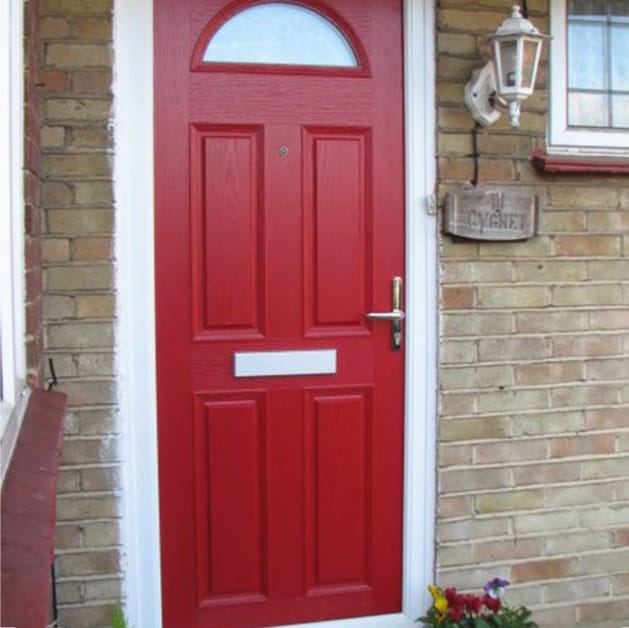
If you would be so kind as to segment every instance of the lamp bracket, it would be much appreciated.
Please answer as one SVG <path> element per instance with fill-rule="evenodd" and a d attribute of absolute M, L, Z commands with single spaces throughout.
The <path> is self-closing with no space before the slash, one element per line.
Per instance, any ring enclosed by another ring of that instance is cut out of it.
<path fill-rule="evenodd" d="M 496 92 L 496 85 L 494 75 L 493 63 L 490 60 L 486 65 L 479 69 L 474 70 L 470 81 L 466 84 L 465 91 L 465 102 L 474 120 L 484 127 L 491 125 L 500 117 L 500 113 L 496 108 L 498 98 Z"/>

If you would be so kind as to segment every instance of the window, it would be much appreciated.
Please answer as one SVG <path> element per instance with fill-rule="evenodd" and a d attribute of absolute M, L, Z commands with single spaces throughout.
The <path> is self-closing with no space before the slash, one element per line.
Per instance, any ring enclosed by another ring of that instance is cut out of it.
<path fill-rule="evenodd" d="M 350 44 L 338 28 L 322 15 L 304 7 L 288 3 L 272 2 L 249 7 L 230 18 L 220 27 L 211 39 L 203 56 L 203 62 L 214 62 L 349 67 L 358 67 L 357 59 Z"/>
<path fill-rule="evenodd" d="M 21 0 L 11 0 L 0 5 L 0 129 L 0 275 L 2 279 L 0 283 L 0 437 L 2 466 L 0 470 L 3 477 L 18 430 L 24 405 L 25 366 L 23 337 L 24 333 L 24 319 L 23 204 L 22 166 L 23 160 L 23 90 L 22 23 L 23 17 Z"/>
<path fill-rule="evenodd" d="M 625 0 L 551 0 L 551 30 L 553 37 L 551 44 L 550 93 L 550 125 L 549 152 L 557 152 L 608 155 L 629 154 L 629 45 L 629 2 Z"/>

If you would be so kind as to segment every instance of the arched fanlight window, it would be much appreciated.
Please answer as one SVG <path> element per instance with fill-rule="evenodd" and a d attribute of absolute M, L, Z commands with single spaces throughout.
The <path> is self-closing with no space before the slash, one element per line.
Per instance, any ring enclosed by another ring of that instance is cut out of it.
<path fill-rule="evenodd" d="M 201 58 L 206 63 L 231 63 L 345 67 L 356 68 L 359 64 L 351 44 L 335 24 L 319 13 L 300 5 L 283 2 L 269 2 L 248 7 L 234 15 L 221 25 L 211 38 Z"/>

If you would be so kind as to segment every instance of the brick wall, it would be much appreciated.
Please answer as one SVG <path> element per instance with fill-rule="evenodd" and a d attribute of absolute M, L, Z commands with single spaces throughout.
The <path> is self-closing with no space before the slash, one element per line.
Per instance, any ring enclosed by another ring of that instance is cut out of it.
<path fill-rule="evenodd" d="M 542 626 L 619 626 L 629 624 L 629 178 L 620 176 L 538 175 L 529 162 L 530 149 L 544 146 L 546 95 L 543 70 L 536 94 L 525 104 L 520 131 L 510 129 L 506 117 L 479 133 L 481 185 L 524 189 L 538 194 L 544 214 L 541 235 L 521 243 L 478 243 L 441 237 L 442 322 L 438 527 L 438 573 L 440 583 L 478 589 L 492 575 L 507 577 L 514 583 L 509 599 L 536 607 L 536 617 Z M 509 0 L 440 0 L 438 10 L 438 130 L 440 195 L 467 187 L 473 175 L 471 132 L 473 123 L 463 104 L 463 88 L 473 68 L 483 64 L 478 52 L 479 40 L 506 18 Z M 530 18 L 547 33 L 547 8 L 545 0 L 528 0 Z"/>
<path fill-rule="evenodd" d="M 111 603 L 121 597 L 117 517 L 119 477 L 113 358 L 114 299 L 112 257 L 113 214 L 111 172 L 112 143 L 110 121 L 112 103 L 111 86 L 112 0 L 28 0 L 39 7 L 35 50 L 40 67 L 38 81 L 41 125 L 42 177 L 39 198 L 44 212 L 43 261 L 45 293 L 43 301 L 46 357 L 52 359 L 59 381 L 58 389 L 68 393 L 70 409 L 67 417 L 59 483 L 56 564 L 61 625 L 65 628 L 85 628 L 110 625 Z"/>

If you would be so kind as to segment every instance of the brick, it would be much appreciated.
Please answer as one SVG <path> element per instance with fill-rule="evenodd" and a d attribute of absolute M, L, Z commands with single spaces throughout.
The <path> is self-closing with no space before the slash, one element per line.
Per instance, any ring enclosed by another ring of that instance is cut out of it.
<path fill-rule="evenodd" d="M 514 515 L 513 522 L 514 531 L 516 535 L 554 531 L 570 530 L 577 526 L 577 512 L 570 510 L 566 511 L 550 511 L 539 514 Z"/>
<path fill-rule="evenodd" d="M 112 603 L 104 605 L 89 605 L 72 607 L 68 606 L 60 608 L 59 613 L 59 624 L 65 628 L 100 628 L 111 625 L 112 607 Z"/>
<path fill-rule="evenodd" d="M 106 410 L 98 409 L 94 410 L 84 409 L 76 413 L 80 433 L 84 435 L 99 435 L 110 434 L 117 431 L 117 425 L 115 416 L 113 410 Z"/>
<path fill-rule="evenodd" d="M 99 547 L 114 546 L 119 543 L 119 536 L 118 527 L 116 523 L 112 521 L 106 522 L 95 522 L 83 524 L 83 527 L 86 547 Z"/>
<path fill-rule="evenodd" d="M 515 369 L 515 380 L 517 384 L 524 385 L 547 384 L 565 382 L 575 382 L 584 379 L 584 370 L 583 365 L 579 362 L 567 362 L 541 363 L 537 362 L 523 365 L 518 365 Z"/>
<path fill-rule="evenodd" d="M 112 10 L 113 0 L 43 0 L 41 11 L 43 15 L 56 13 L 65 14 L 109 14 Z"/>
<path fill-rule="evenodd" d="M 581 465 L 577 462 L 572 462 L 568 463 L 561 463 L 533 464 L 515 467 L 512 472 L 514 485 L 522 487 L 526 486 L 543 485 L 561 482 L 576 481 L 580 480 Z"/>
<path fill-rule="evenodd" d="M 72 296 L 51 295 L 49 296 L 44 296 L 43 303 L 43 315 L 48 320 L 57 320 L 69 318 L 74 318 L 76 315 L 76 309 L 75 300 Z"/>
<path fill-rule="evenodd" d="M 105 126 L 82 126 L 70 130 L 68 143 L 69 148 L 73 150 L 86 149 L 102 149 L 104 147 L 111 147 L 113 143 L 112 128 Z"/>
<path fill-rule="evenodd" d="M 516 275 L 517 280 L 529 282 L 561 282 L 580 281 L 586 279 L 587 275 L 587 268 L 585 262 L 539 260 L 541 261 L 527 262 L 522 261 L 515 265 Z"/>
<path fill-rule="evenodd" d="M 556 235 L 554 241 L 556 254 L 560 256 L 573 256 L 577 257 L 598 256 L 617 256 L 621 254 L 622 250 L 622 242 L 619 236 L 612 235 Z"/>
<path fill-rule="evenodd" d="M 549 357 L 551 354 L 551 347 L 547 338 L 537 337 L 508 337 L 510 338 L 486 339 L 481 339 L 478 344 L 480 361 L 501 361 L 513 359 L 520 360 L 527 360 Z"/>
<path fill-rule="evenodd" d="M 111 112 L 111 102 L 108 100 L 92 98 L 84 98 L 80 99 L 76 98 L 58 98 L 56 99 L 49 99 L 46 103 L 46 115 L 48 120 L 53 121 L 106 121 L 110 118 Z"/>
<path fill-rule="evenodd" d="M 444 265 L 442 278 L 445 283 L 468 283 L 491 282 L 499 282 L 510 281 L 513 277 L 513 265 L 509 262 L 487 262 L 487 261 L 472 263 L 466 261 L 458 263 L 451 262 Z"/>
<path fill-rule="evenodd" d="M 101 579 L 97 580 L 84 582 L 84 596 L 86 600 L 113 600 L 111 599 L 118 600 L 122 597 L 121 582 L 119 579 Z"/>
<path fill-rule="evenodd" d="M 626 476 L 626 472 L 629 467 L 629 457 L 613 457 L 611 458 L 585 460 L 581 463 L 582 471 L 582 477 L 585 479 L 592 479 L 618 477 Z"/>
<path fill-rule="evenodd" d="M 606 600 L 602 602 L 591 602 L 587 604 L 580 605 L 578 609 L 580 620 L 583 622 L 616 619 L 629 619 L 629 604 L 627 600 Z"/>
<path fill-rule="evenodd" d="M 485 463 L 499 463 L 532 460 L 545 460 L 548 456 L 548 443 L 544 440 L 512 440 L 500 442 L 479 444 L 475 448 L 475 462 L 480 464 Z"/>
<path fill-rule="evenodd" d="M 42 148 L 56 148 L 63 147 L 65 142 L 65 131 L 64 127 L 54 126 L 46 126 L 41 129 L 41 136 L 40 134 Z"/>
<path fill-rule="evenodd" d="M 452 497 L 448 496 L 441 496 L 438 502 L 438 515 L 443 518 L 458 517 L 472 514 L 473 510 L 472 511 L 473 498 L 469 496 L 456 496 Z"/>
<path fill-rule="evenodd" d="M 539 235 L 538 237 L 523 241 L 505 243 L 497 242 L 481 242 L 478 249 L 482 258 L 498 257 L 505 257 L 508 259 L 520 258 L 541 257 L 550 255 L 550 240 Z"/>
<path fill-rule="evenodd" d="M 622 212 L 590 212 L 588 216 L 588 223 L 589 231 L 594 232 L 626 233 L 629 229 L 629 215 L 626 211 Z"/>
<path fill-rule="evenodd" d="M 112 76 L 110 71 L 101 69 L 96 70 L 84 71 L 76 71 L 71 74 L 72 92 L 78 94 L 101 95 L 111 95 L 112 89 Z M 107 142 L 109 144 L 111 140 Z"/>
<path fill-rule="evenodd" d="M 445 468 L 450 466 L 467 465 L 472 463 L 473 448 L 468 445 L 449 445 L 440 445 L 438 457 L 440 467 Z"/>
<path fill-rule="evenodd" d="M 542 507 L 544 502 L 544 496 L 542 491 L 536 490 L 513 490 L 508 492 L 501 492 L 477 495 L 475 499 L 476 511 L 481 514 L 506 512 L 528 510 Z"/>
<path fill-rule="evenodd" d="M 458 57 L 446 55 L 440 55 L 437 64 L 437 74 L 440 80 L 453 80 L 464 81 L 470 77 L 472 72 L 478 65 L 478 60 L 472 57 Z"/>
<path fill-rule="evenodd" d="M 587 263 L 588 275 L 589 279 L 594 281 L 601 280 L 614 280 L 627 281 L 629 278 L 629 260 L 605 260 L 603 261 L 591 261 Z"/>
<path fill-rule="evenodd" d="M 531 333 L 535 333 L 578 330 L 587 329 L 587 314 L 583 312 L 565 311 L 545 311 L 541 312 L 516 312 L 515 317 L 515 327 L 518 332 Z"/>
<path fill-rule="evenodd" d="M 442 343 L 441 348 L 441 364 L 458 363 L 468 363 L 475 362 L 478 358 L 478 348 L 476 342 L 458 341 L 447 341 Z"/>
<path fill-rule="evenodd" d="M 82 533 L 83 527 L 79 524 L 71 523 L 73 524 L 58 524 L 55 529 L 55 547 L 59 549 L 67 549 L 78 548 L 82 546 Z"/>
<path fill-rule="evenodd" d="M 629 427 L 629 406 L 622 407 L 595 409 L 588 409 L 585 414 L 585 425 L 587 429 L 604 429 L 625 428 Z"/>
<path fill-rule="evenodd" d="M 80 261 L 106 261 L 110 259 L 112 255 L 112 242 L 111 238 L 89 238 L 75 238 L 72 242 L 72 251 L 71 256 L 73 260 Z"/>
<path fill-rule="evenodd" d="M 450 368 L 442 370 L 440 379 L 441 385 L 444 390 L 468 389 L 483 388 L 493 388 L 510 385 L 513 381 L 512 368 L 501 366 L 487 366 L 485 367 L 459 368 L 454 369 Z"/>
<path fill-rule="evenodd" d="M 50 154 L 45 157 L 45 166 L 46 174 L 53 176 L 67 177 L 86 176 L 90 177 L 99 176 L 111 176 L 111 166 L 109 157 L 104 154 L 91 154 Z"/>
<path fill-rule="evenodd" d="M 477 42 L 475 37 L 471 35 L 458 33 L 446 33 L 442 32 L 437 35 L 438 51 L 453 54 L 475 55 L 478 50 Z"/>
<path fill-rule="evenodd" d="M 76 203 L 84 205 L 96 205 L 109 204 L 113 203 L 113 192 L 111 182 L 105 181 L 90 181 L 86 182 L 83 181 L 75 183 L 76 197 Z"/>
<path fill-rule="evenodd" d="M 583 527 L 595 527 L 616 525 L 629 523 L 629 505 L 615 504 L 603 504 L 592 510 L 585 510 L 580 515 L 580 522 Z"/>
<path fill-rule="evenodd" d="M 80 582 L 58 582 L 55 587 L 56 598 L 59 605 L 79 602 L 83 601 L 82 586 Z"/>
<path fill-rule="evenodd" d="M 112 59 L 110 46 L 106 44 L 62 43 L 48 43 L 45 48 L 45 64 L 49 66 L 67 68 L 96 66 L 111 67 Z"/>
<path fill-rule="evenodd" d="M 70 257 L 70 244 L 68 239 L 58 238 L 48 238 L 42 241 L 42 252 L 43 260 L 47 262 L 57 262 L 68 261 Z"/>
<path fill-rule="evenodd" d="M 480 393 L 478 396 L 478 410 L 480 413 L 518 410 L 547 408 L 549 404 L 548 399 L 548 394 L 546 390 L 504 390 L 497 392 Z"/>
<path fill-rule="evenodd" d="M 89 40 L 104 40 L 109 41 L 112 37 L 112 27 L 111 20 L 106 18 L 85 18 L 83 19 L 75 20 L 73 24 L 73 34 L 75 38 L 82 41 Z"/>
<path fill-rule="evenodd" d="M 579 486 L 557 487 L 546 489 L 546 505 L 551 508 L 580 505 L 588 505 L 600 503 L 606 503 L 611 501 L 612 493 L 612 486 L 609 484 L 587 484 L 583 483 Z"/>
<path fill-rule="evenodd" d="M 77 358 L 77 372 L 78 376 L 99 376 L 114 375 L 113 360 L 113 354 L 109 353 L 98 353 L 94 354 L 90 353 L 88 354 L 80 354 Z"/>
<path fill-rule="evenodd" d="M 488 32 L 494 32 L 504 19 L 504 12 L 476 11 L 471 20 L 469 10 L 447 9 L 442 9 L 438 14 L 438 25 L 441 30 L 459 30 L 467 32 L 477 32 L 484 35 Z"/>
<path fill-rule="evenodd" d="M 456 419 L 440 420 L 439 424 L 440 428 L 440 438 L 441 442 L 474 440 L 475 441 L 488 439 L 503 438 L 510 435 L 510 429 L 511 423 L 508 417 L 493 416 L 491 417 L 473 417 L 461 419 Z"/>
<path fill-rule="evenodd" d="M 84 234 L 111 233 L 113 226 L 113 212 L 109 209 L 87 209 L 83 210 L 71 209 L 48 210 L 48 226 L 50 234 Z M 82 247 L 83 253 L 85 253 L 84 247 Z M 77 246 L 73 244 L 73 249 Z"/>
<path fill-rule="evenodd" d="M 58 472 L 57 481 L 57 493 L 72 493 L 79 490 L 80 477 L 78 471 L 72 470 L 62 470 Z"/>
<path fill-rule="evenodd" d="M 466 393 L 462 394 L 443 394 L 440 399 L 440 414 L 444 417 L 455 415 L 470 414 L 475 413 L 477 408 L 475 395 Z"/>
<path fill-rule="evenodd" d="M 83 469 L 81 472 L 81 486 L 82 490 L 87 492 L 96 491 L 106 491 L 110 492 L 120 489 L 120 470 L 116 467 L 100 467 L 96 468 Z"/>
<path fill-rule="evenodd" d="M 112 285 L 112 269 L 108 266 L 55 266 L 47 269 L 45 273 L 45 277 L 47 289 L 52 292 L 57 291 L 64 291 L 109 289 Z"/>
<path fill-rule="evenodd" d="M 535 610 L 535 622 L 544 627 L 558 627 L 572 628 L 577 625 L 576 612 L 576 608 L 573 603 L 568 606 L 543 608 Z"/>
<path fill-rule="evenodd" d="M 65 381 L 60 383 L 59 388 L 60 392 L 65 392 L 68 396 L 68 402 L 70 406 L 96 405 L 113 403 L 115 399 L 115 386 L 113 382 L 109 380 L 91 380 L 89 381 Z"/>
<path fill-rule="evenodd" d="M 504 334 L 508 334 L 513 331 L 512 320 L 512 315 L 509 313 L 483 313 L 479 312 L 469 313 L 444 313 L 442 317 L 442 331 L 444 336 L 481 336 L 487 334 L 497 335 Z"/>
<path fill-rule="evenodd" d="M 629 593 L 629 573 L 625 574 L 620 574 L 613 577 L 611 579 L 613 589 L 612 591 L 614 595 L 620 595 Z"/>
<path fill-rule="evenodd" d="M 479 162 L 479 179 L 481 183 L 490 182 L 502 182 L 513 181 L 516 176 L 513 163 L 503 157 L 499 159 L 485 159 L 481 158 Z"/>
<path fill-rule="evenodd" d="M 586 372 L 588 380 L 602 381 L 603 380 L 629 380 L 629 358 L 623 358 L 621 359 L 591 360 L 586 363 Z M 629 417 L 627 422 L 629 423 Z"/>
<path fill-rule="evenodd" d="M 553 407 L 581 407 L 597 405 L 613 405 L 622 402 L 621 391 L 618 385 L 600 385 L 593 386 L 584 385 L 553 389 L 551 392 L 551 403 Z"/>
<path fill-rule="evenodd" d="M 540 539 L 516 539 L 500 540 L 502 541 L 493 540 L 488 542 L 475 544 L 473 548 L 475 561 L 477 562 L 512 561 L 518 559 L 530 558 L 538 556 L 541 552 L 541 548 L 542 544 Z M 511 603 L 511 594 L 509 597 Z"/>
<path fill-rule="evenodd" d="M 73 197 L 72 188 L 68 183 L 54 182 L 42 182 L 41 187 L 41 200 L 44 205 L 49 206 L 67 205 L 72 203 Z"/>
<path fill-rule="evenodd" d="M 510 533 L 509 517 L 493 517 L 482 519 L 469 519 L 450 522 L 441 522 L 438 527 L 438 534 L 440 542 L 455 541 L 460 541 L 472 539 L 503 536 Z"/>
<path fill-rule="evenodd" d="M 91 294 L 89 295 L 77 295 L 76 299 L 77 307 L 77 316 L 80 318 L 113 318 L 114 314 L 114 299 L 112 295 L 99 295 Z"/>
<path fill-rule="evenodd" d="M 550 443 L 550 456 L 553 458 L 559 458 L 571 456 L 580 456 L 590 454 L 612 453 L 614 451 L 615 439 L 614 434 L 599 434 L 595 435 L 586 434 L 572 437 L 564 437 L 552 440 Z"/>
<path fill-rule="evenodd" d="M 609 595 L 610 583 L 609 579 L 605 578 L 589 578 L 585 579 L 573 580 L 551 583 L 544 586 L 544 597 L 545 601 L 552 603 L 556 602 L 581 600 L 590 597 L 604 597 Z"/>
<path fill-rule="evenodd" d="M 487 567 L 477 567 L 465 568 L 457 567 L 441 570 L 438 579 L 440 587 L 446 587 L 452 586 L 464 591 L 477 583 L 484 583 L 495 577 L 504 578 L 508 578 L 508 567 L 504 565 L 495 565 Z"/>
<path fill-rule="evenodd" d="M 455 546 L 448 546 L 440 547 L 437 553 L 437 562 L 440 567 L 446 567 L 458 565 L 466 566 L 473 562 L 472 559 L 472 548 L 468 545 L 457 545 Z"/>
<path fill-rule="evenodd" d="M 620 353 L 622 349 L 621 338 L 617 336 L 603 335 L 583 335 L 579 336 L 560 336 L 552 338 L 552 342 L 554 349 L 553 354 L 558 357 L 569 357 L 573 356 L 592 357 L 602 357 L 607 355 L 611 356 Z"/>
<path fill-rule="evenodd" d="M 471 130 L 474 126 L 474 122 L 469 114 L 469 110 L 462 108 L 460 105 L 456 107 L 439 107 L 437 115 L 437 121 L 440 128 L 446 128 L 450 130 Z"/>
<path fill-rule="evenodd" d="M 533 147 L 533 139 L 527 136 L 508 134 L 500 135 L 485 131 L 478 134 L 478 145 L 480 154 L 509 155 L 517 155 L 528 154 Z"/>
<path fill-rule="evenodd" d="M 574 573 L 576 562 L 573 560 L 565 558 L 559 558 L 555 559 L 548 559 L 528 562 L 512 566 L 511 571 L 512 582 L 521 582 L 551 580 L 568 576 Z"/>
<path fill-rule="evenodd" d="M 444 287 L 442 290 L 442 306 L 444 310 L 463 309 L 470 309 L 474 307 L 475 303 L 475 288 L 464 287 Z"/>
<path fill-rule="evenodd" d="M 64 17 L 42 17 L 38 23 L 38 34 L 41 39 L 62 39 L 68 37 L 70 34 L 70 22 Z"/>
<path fill-rule="evenodd" d="M 517 415 L 513 418 L 513 432 L 514 436 L 531 436 L 556 433 L 571 432 L 580 431 L 584 425 L 584 419 L 583 412 L 579 410 L 573 411 L 565 411 L 548 413 L 525 415 L 521 414 Z"/>
<path fill-rule="evenodd" d="M 48 70 L 39 72 L 38 81 L 40 89 L 44 90 L 49 94 L 63 92 L 67 91 L 69 82 L 67 72 L 60 70 Z"/>
<path fill-rule="evenodd" d="M 567 211 L 549 211 L 544 212 L 542 219 L 542 224 L 541 229 L 543 233 L 550 233 L 587 231 L 587 217 L 585 212 Z"/>
<path fill-rule="evenodd" d="M 46 335 L 48 348 L 76 348 L 99 347 L 111 347 L 113 340 L 113 331 L 111 323 L 72 323 L 68 324 L 54 324 L 49 326 Z"/>
<path fill-rule="evenodd" d="M 589 188 L 573 186 L 569 187 L 561 187 L 557 186 L 550 189 L 550 201 L 553 206 L 571 208 L 603 208 L 616 207 L 618 203 L 618 195 L 617 190 L 612 187 L 593 187 Z"/>
<path fill-rule="evenodd" d="M 621 287 L 607 284 L 600 285 L 576 286 L 557 286 L 553 288 L 552 295 L 552 301 L 553 305 L 563 306 L 607 305 L 619 305 L 623 304 L 623 293 Z"/>
<path fill-rule="evenodd" d="M 78 495 L 72 496 L 60 496 L 57 501 L 57 518 L 59 522 L 71 520 L 98 519 L 112 517 L 116 517 L 118 510 L 118 499 L 115 497 L 101 495 L 97 497 L 91 497 Z M 60 571 L 58 575 L 66 575 Z M 83 574 L 89 573 L 87 572 L 80 572 Z"/>
<path fill-rule="evenodd" d="M 473 471 L 467 470 L 454 470 L 442 472 L 439 477 L 440 494 L 445 494 L 455 492 L 468 492 L 476 490 L 481 490 L 505 488 L 511 485 L 511 475 L 508 469 L 495 469 L 478 469 Z"/>
<path fill-rule="evenodd" d="M 108 464 L 118 461 L 117 443 L 114 439 L 102 440 L 95 438 L 66 438 L 62 452 L 62 465 L 75 465 L 99 463 Z"/>
<path fill-rule="evenodd" d="M 438 176 L 442 179 L 446 179 L 466 181 L 471 181 L 473 172 L 473 167 L 472 160 L 468 158 L 461 158 L 443 157 L 438 159 Z"/>

